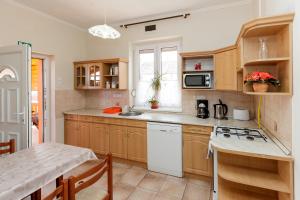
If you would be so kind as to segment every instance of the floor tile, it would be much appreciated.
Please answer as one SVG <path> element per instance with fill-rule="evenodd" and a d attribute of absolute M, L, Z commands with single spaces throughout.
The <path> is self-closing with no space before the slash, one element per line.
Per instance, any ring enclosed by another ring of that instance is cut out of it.
<path fill-rule="evenodd" d="M 183 199 L 178 197 L 165 195 L 164 194 L 159 193 L 155 196 L 154 200 L 180 200 Z"/>
<path fill-rule="evenodd" d="M 165 181 L 167 176 L 162 174 L 151 172 L 145 175 L 145 176 L 139 184 L 138 187 L 153 191 L 157 191 L 156 192 L 160 191 L 160 190 L 163 185 Z"/>
<path fill-rule="evenodd" d="M 188 183 L 186 187 L 186 189 L 184 193 L 183 200 L 209 200 L 210 198 L 210 192 L 211 192 L 210 188 L 206 188 L 202 186 L 197 185 Z"/>
<path fill-rule="evenodd" d="M 177 198 L 182 198 L 185 190 L 186 184 L 186 180 L 184 179 L 176 178 L 168 176 L 159 193 L 160 194 L 164 196 L 173 196 Z"/>
<path fill-rule="evenodd" d="M 200 179 L 189 178 L 188 180 L 188 184 L 189 183 L 201 186 L 207 188 L 211 188 L 212 186 L 212 182 L 208 180 L 202 179 L 204 180 Z"/>
<path fill-rule="evenodd" d="M 124 174 L 120 181 L 121 183 L 126 184 L 133 186 L 137 186 L 139 183 L 144 177 L 147 173 L 147 170 L 146 170 L 142 168 L 136 167 L 132 167 Z"/>
<path fill-rule="evenodd" d="M 156 194 L 156 192 L 151 191 L 139 188 L 137 188 L 130 196 L 128 199 L 129 200 L 153 200 L 155 198 Z"/>
<path fill-rule="evenodd" d="M 127 184 L 118 183 L 114 185 L 113 190 L 113 199 L 116 200 L 126 200 L 135 189 L 136 188 L 132 186 Z"/>

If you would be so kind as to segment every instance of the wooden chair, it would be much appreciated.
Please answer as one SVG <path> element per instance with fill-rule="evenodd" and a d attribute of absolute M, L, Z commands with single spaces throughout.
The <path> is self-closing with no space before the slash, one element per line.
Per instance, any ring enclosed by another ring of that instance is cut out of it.
<path fill-rule="evenodd" d="M 105 200 L 112 200 L 113 198 L 112 194 L 113 190 L 112 182 L 112 156 L 111 154 L 107 154 L 104 159 L 105 160 L 90 160 L 83 164 L 84 165 L 92 166 L 86 171 L 75 176 L 70 176 L 68 180 L 69 180 L 69 200 L 75 200 L 75 195 L 84 189 L 85 189 L 90 186 L 96 182 L 103 176 L 106 171 L 107 173 L 107 192 L 102 199 Z"/>
<path fill-rule="evenodd" d="M 61 197 L 60 200 L 68 200 L 68 180 L 62 180 L 60 184 L 61 185 L 57 187 L 54 191 L 49 194 L 44 198 L 42 199 L 45 200 L 50 200 L 57 199 L 55 198 Z"/>
<path fill-rule="evenodd" d="M 15 141 L 16 140 L 12 139 L 7 142 L 0 143 L 0 148 L 5 147 L 7 148 L 4 149 L 0 149 L 0 155 L 9 153 L 10 154 L 14 153 L 15 151 Z"/>

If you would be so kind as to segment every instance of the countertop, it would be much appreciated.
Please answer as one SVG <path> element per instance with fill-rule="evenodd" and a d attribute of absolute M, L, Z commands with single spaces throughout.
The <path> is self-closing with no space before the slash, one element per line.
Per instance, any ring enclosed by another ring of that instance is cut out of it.
<path fill-rule="evenodd" d="M 137 116 L 121 116 L 117 114 L 109 114 L 103 113 L 103 110 L 99 109 L 79 109 L 81 110 L 76 110 L 64 112 L 64 114 L 95 116 L 113 118 L 130 119 L 147 121 L 152 122 L 171 123 L 178 124 L 197 125 L 206 126 L 210 126 L 212 127 L 217 125 L 222 126 L 228 126 L 248 128 L 257 128 L 257 124 L 252 120 L 248 121 L 242 121 L 230 119 L 226 120 L 219 120 L 212 118 L 202 119 L 192 115 L 181 114 L 175 113 L 163 113 L 145 112 L 141 115 Z"/>

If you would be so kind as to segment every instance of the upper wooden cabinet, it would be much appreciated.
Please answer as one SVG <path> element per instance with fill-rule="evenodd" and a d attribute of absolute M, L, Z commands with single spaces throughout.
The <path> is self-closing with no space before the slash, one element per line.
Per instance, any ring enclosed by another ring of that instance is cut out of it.
<path fill-rule="evenodd" d="M 94 60 L 88 61 L 84 61 L 74 62 L 74 88 L 77 89 L 117 89 L 124 90 L 128 89 L 128 61 L 125 59 L 116 58 L 114 59 Z"/>
<path fill-rule="evenodd" d="M 238 49 L 235 48 L 215 54 L 215 88 L 218 90 L 231 90 L 236 91 L 238 82 L 237 81 L 237 71 L 238 65 L 237 54 L 237 50 Z"/>
<path fill-rule="evenodd" d="M 183 67 L 182 68 L 183 75 L 185 72 L 186 61 L 198 59 L 196 63 L 198 62 L 199 58 L 204 58 L 209 57 L 210 59 L 214 58 L 214 69 L 212 73 L 215 80 L 215 87 L 212 89 L 221 90 L 229 90 L 240 91 L 252 95 L 291 95 L 292 93 L 292 38 L 292 25 L 294 17 L 294 13 L 276 16 L 256 19 L 244 24 L 241 29 L 239 36 L 235 44 L 232 46 L 212 51 L 198 52 L 185 52 L 180 54 L 182 58 Z M 277 87 L 270 86 L 268 92 L 253 92 L 252 84 L 246 85 L 243 84 L 244 77 L 248 74 L 255 71 L 264 72 L 268 72 L 279 79 L 281 86 Z M 265 40 L 268 51 L 265 57 L 260 56 L 262 38 Z M 193 64 L 196 62 L 188 62 Z"/>

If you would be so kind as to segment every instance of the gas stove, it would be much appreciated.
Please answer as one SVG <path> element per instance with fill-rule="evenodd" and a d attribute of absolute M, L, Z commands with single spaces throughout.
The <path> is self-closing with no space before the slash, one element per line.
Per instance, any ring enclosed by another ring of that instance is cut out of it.
<path fill-rule="evenodd" d="M 228 127 L 218 126 L 216 127 L 215 128 L 215 136 L 217 137 L 221 137 L 229 139 L 242 140 L 252 142 L 269 142 L 269 140 L 266 135 L 262 134 L 260 130 L 256 129 L 241 128 L 233 127 Z"/>

